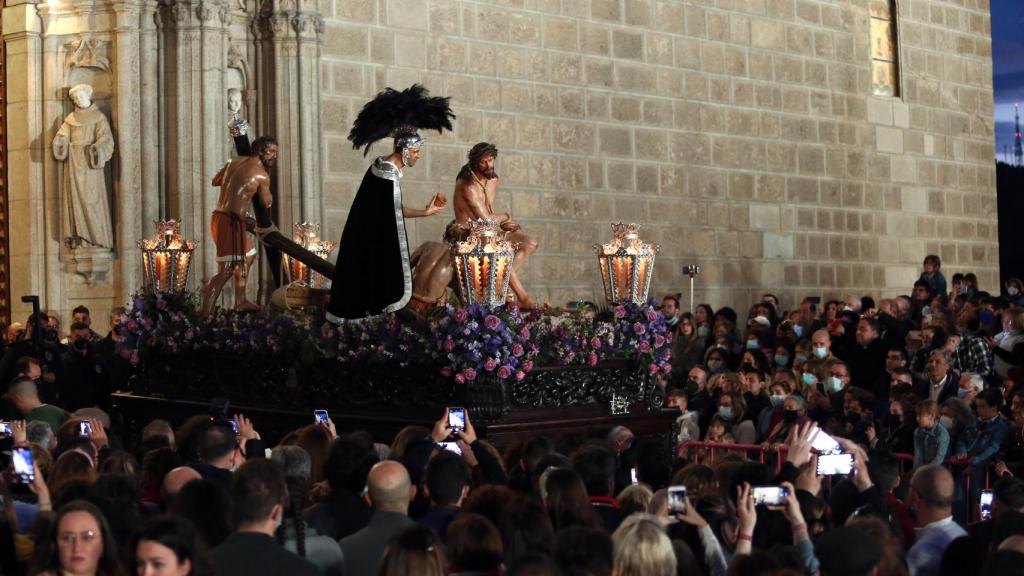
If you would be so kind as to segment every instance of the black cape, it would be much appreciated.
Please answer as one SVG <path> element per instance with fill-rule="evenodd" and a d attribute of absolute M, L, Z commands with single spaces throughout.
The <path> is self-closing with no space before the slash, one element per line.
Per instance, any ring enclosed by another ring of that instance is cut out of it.
<path fill-rule="evenodd" d="M 405 307 L 412 295 L 412 277 L 410 267 L 409 249 L 403 213 L 399 171 L 396 166 L 379 157 L 366 172 L 353 202 L 342 234 L 327 314 L 328 320 L 338 323 L 350 319 L 357 319 L 395 311 Z"/>

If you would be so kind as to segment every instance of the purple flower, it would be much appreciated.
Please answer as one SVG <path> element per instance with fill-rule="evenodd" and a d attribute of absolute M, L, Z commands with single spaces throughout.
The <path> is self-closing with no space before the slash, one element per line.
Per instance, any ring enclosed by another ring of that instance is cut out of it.
<path fill-rule="evenodd" d="M 512 346 L 512 353 L 515 357 L 519 357 L 524 354 L 524 350 L 522 344 L 517 343 Z"/>
<path fill-rule="evenodd" d="M 590 353 L 588 357 L 588 364 L 591 366 L 595 366 L 598 362 L 598 357 L 596 353 Z"/>
<path fill-rule="evenodd" d="M 484 323 L 488 330 L 495 330 L 499 327 L 500 323 L 500 319 L 496 316 L 492 315 L 485 316 Z"/>
<path fill-rule="evenodd" d="M 508 379 L 511 374 L 511 369 L 506 366 L 501 366 L 497 372 L 498 377 L 502 379 Z"/>
<path fill-rule="evenodd" d="M 496 367 L 496 362 L 494 358 L 489 358 L 484 362 L 484 367 L 488 372 L 493 371 Z"/>
<path fill-rule="evenodd" d="M 465 322 L 468 318 L 468 312 L 463 308 L 459 308 L 455 310 L 455 320 L 459 323 Z"/>
<path fill-rule="evenodd" d="M 473 381 L 477 377 L 477 373 L 475 369 L 471 368 L 467 368 L 463 370 L 462 374 L 467 381 Z"/>
<path fill-rule="evenodd" d="M 633 332 L 638 335 L 642 335 L 646 332 L 646 328 L 644 324 L 639 322 L 635 322 L 633 326 Z"/>

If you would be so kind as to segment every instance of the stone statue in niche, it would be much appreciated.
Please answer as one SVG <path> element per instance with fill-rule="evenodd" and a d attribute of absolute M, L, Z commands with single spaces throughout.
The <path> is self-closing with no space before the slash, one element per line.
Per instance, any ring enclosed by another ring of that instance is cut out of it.
<path fill-rule="evenodd" d="M 69 95 L 77 109 L 67 116 L 52 143 L 54 157 L 59 161 L 67 161 L 61 184 L 64 201 L 62 208 L 61 228 L 64 239 L 70 249 L 83 247 L 109 249 L 113 247 L 112 223 L 104 168 L 114 152 L 115 144 L 108 120 L 92 101 L 93 87 L 88 84 L 78 84 L 69 89 Z"/>
<path fill-rule="evenodd" d="M 249 126 L 247 121 L 241 116 L 242 100 L 242 92 L 237 88 L 230 88 L 227 92 L 227 98 L 228 110 L 231 115 L 231 119 L 228 124 L 230 134 L 234 137 L 243 136 L 247 135 Z"/>

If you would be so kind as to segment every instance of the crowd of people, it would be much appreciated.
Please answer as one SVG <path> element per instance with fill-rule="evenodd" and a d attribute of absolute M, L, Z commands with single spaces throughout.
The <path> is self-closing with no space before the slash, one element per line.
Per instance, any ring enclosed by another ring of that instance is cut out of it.
<path fill-rule="evenodd" d="M 678 296 L 663 299 L 662 312 L 673 329 L 673 371 L 665 381 L 668 408 L 678 411 L 676 425 L 660 436 L 638 437 L 622 426 L 599 438 L 537 436 L 499 450 L 477 434 L 470 417 L 452 419 L 446 408 L 431 428 L 409 425 L 383 445 L 365 431 L 339 431 L 331 420 L 313 421 L 270 444 L 244 414 L 202 413 L 178 424 L 156 419 L 129 437 L 110 422 L 110 391 L 122 387 L 126 373 L 116 356 L 118 312 L 105 339 L 92 331 L 87 310 L 78 309 L 66 342 L 48 314 L 37 315 L 8 330 L 0 370 L 6 390 L 0 403 L 0 448 L 12 457 L 1 484 L 0 573 L 97 575 L 317 574 L 335 576 L 449 575 L 858 575 L 1024 574 L 1024 424 L 1024 299 L 1020 280 L 1010 279 L 999 294 L 982 293 L 972 275 L 953 275 L 948 290 L 938 257 L 929 256 L 911 295 L 877 301 L 857 295 L 829 303 L 807 298 L 789 312 L 769 293 L 750 307 L 743 321 L 734 309 L 697 306 L 694 314 L 680 313 Z M 819 464 L 839 455 L 851 470 L 824 470 Z"/>

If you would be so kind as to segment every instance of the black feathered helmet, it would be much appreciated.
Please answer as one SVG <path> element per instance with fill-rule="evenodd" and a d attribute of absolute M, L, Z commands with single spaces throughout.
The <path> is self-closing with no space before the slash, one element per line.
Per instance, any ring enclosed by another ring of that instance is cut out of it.
<path fill-rule="evenodd" d="M 418 132 L 424 129 L 436 130 L 440 133 L 452 129 L 451 121 L 456 117 L 450 108 L 448 97 L 430 97 L 428 91 L 421 85 L 415 84 L 409 88 L 400 92 L 389 87 L 365 105 L 357 117 L 348 137 L 354 148 L 364 147 L 364 156 L 367 155 L 372 144 L 389 136 L 394 139 L 394 151 L 401 151 L 406 162 L 409 150 L 418 149 L 425 140 Z"/>

